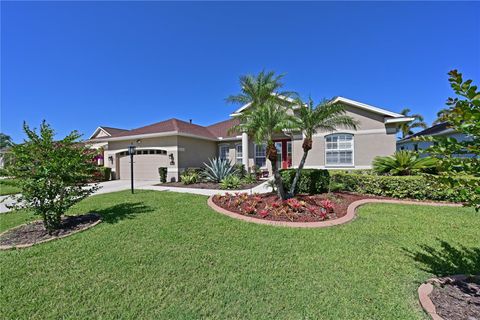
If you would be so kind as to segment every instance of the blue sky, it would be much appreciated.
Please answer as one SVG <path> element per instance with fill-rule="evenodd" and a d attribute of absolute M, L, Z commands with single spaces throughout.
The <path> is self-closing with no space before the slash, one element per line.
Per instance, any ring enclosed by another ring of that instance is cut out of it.
<path fill-rule="evenodd" d="M 468 77 L 480 83 L 480 3 L 471 2 L 407 3 L 366 2 L 346 3 L 238 3 L 82 2 L 1 2 L 1 131 L 11 135 L 17 143 L 23 138 L 21 127 L 24 120 L 35 127 L 45 118 L 62 136 L 75 128 L 88 137 L 98 125 L 132 128 L 175 117 L 204 125 L 226 119 L 235 106 L 225 104 L 224 98 L 239 91 L 238 78 L 241 74 L 257 72 L 264 68 L 287 74 L 285 80 L 286 88 L 317 99 L 339 95 L 395 111 L 407 107 L 424 115 L 430 123 L 451 93 L 446 73 L 456 67 Z"/>

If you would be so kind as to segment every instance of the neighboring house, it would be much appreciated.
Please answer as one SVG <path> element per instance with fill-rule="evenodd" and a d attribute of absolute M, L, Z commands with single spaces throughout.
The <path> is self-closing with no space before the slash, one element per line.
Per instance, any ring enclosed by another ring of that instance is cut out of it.
<path fill-rule="evenodd" d="M 128 146 L 134 144 L 137 150 L 134 160 L 135 179 L 159 179 L 158 167 L 168 167 L 167 180 L 172 181 L 178 180 L 180 173 L 186 169 L 203 167 L 203 163 L 214 157 L 228 159 L 233 163 L 242 163 L 247 169 L 255 165 L 266 171 L 271 169 L 266 157 L 266 145 L 254 143 L 245 133 L 232 133 L 228 130 L 238 123 L 237 116 L 250 105 L 244 105 L 232 114 L 230 119 L 207 126 L 203 126 L 175 119 L 167 120 L 131 130 L 127 130 L 104 127 L 97 128 L 88 141 L 95 148 L 104 148 L 104 165 L 110 167 L 116 179 L 130 179 L 130 159 L 127 154 Z M 394 153 L 397 133 L 399 124 L 413 119 L 390 111 L 341 97 L 336 97 L 331 101 L 345 103 L 347 114 L 359 122 L 357 130 L 339 129 L 334 132 L 324 132 L 316 134 L 313 138 L 313 147 L 307 159 L 306 168 L 357 169 L 371 168 L 372 160 L 377 156 L 384 156 Z M 274 138 L 279 154 L 279 168 L 286 168 L 298 165 L 302 156 L 302 134 L 285 132 Z"/>
<path fill-rule="evenodd" d="M 448 127 L 448 125 L 445 121 L 441 123 L 437 124 L 418 132 L 403 139 L 397 141 L 397 150 L 407 150 L 414 151 L 423 150 L 427 148 L 433 144 L 433 142 L 423 141 L 416 141 L 414 138 L 426 137 L 431 136 L 454 137 L 458 141 L 466 141 L 470 139 L 464 134 L 456 132 L 454 129 Z"/>

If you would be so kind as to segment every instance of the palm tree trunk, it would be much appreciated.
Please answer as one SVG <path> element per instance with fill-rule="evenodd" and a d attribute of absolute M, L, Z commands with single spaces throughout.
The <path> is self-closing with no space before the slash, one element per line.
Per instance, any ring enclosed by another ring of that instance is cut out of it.
<path fill-rule="evenodd" d="M 287 195 L 284 188 L 282 179 L 277 166 L 277 160 L 273 161 L 269 160 L 271 161 L 272 169 L 274 177 L 275 184 L 277 188 L 277 193 L 279 197 L 283 200 L 287 199 Z"/>
<path fill-rule="evenodd" d="M 285 192 L 281 176 L 278 169 L 277 164 L 277 155 L 278 157 L 277 151 L 275 145 L 273 141 L 269 141 L 267 145 L 267 157 L 271 163 L 274 179 L 275 184 L 277 188 L 277 193 L 279 197 L 283 200 L 287 199 L 287 196 Z"/>
<path fill-rule="evenodd" d="M 301 172 L 305 164 L 308 153 L 308 149 L 306 152 L 305 149 L 302 158 L 298 167 L 296 170 L 296 173 L 289 191 L 289 197 L 293 197 L 295 194 L 295 189 L 301 174 Z"/>
<path fill-rule="evenodd" d="M 305 137 L 303 142 L 302 144 L 302 148 L 304 152 L 301 160 L 296 172 L 294 179 L 290 188 L 288 196 L 292 198 L 295 194 L 295 189 L 301 174 L 301 172 L 305 164 L 308 153 L 312 148 L 312 137 L 310 136 L 306 136 L 308 137 Z"/>

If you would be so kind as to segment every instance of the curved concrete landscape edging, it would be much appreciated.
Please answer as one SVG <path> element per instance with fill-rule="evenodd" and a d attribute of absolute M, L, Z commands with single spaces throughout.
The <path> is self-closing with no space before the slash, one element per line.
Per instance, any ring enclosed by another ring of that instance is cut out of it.
<path fill-rule="evenodd" d="M 228 216 L 232 218 L 248 222 L 267 225 L 301 228 L 316 228 L 329 227 L 346 223 L 352 220 L 356 217 L 356 209 L 361 206 L 370 203 L 380 203 L 405 204 L 439 206 L 449 206 L 458 207 L 462 204 L 431 202 L 427 202 L 408 200 L 382 199 L 364 199 L 353 202 L 348 206 L 346 215 L 336 219 L 317 222 L 298 222 L 278 221 L 264 220 L 239 214 L 225 209 L 217 205 L 213 201 L 213 196 L 208 198 L 207 202 L 210 207 L 217 212 Z"/>
<path fill-rule="evenodd" d="M 64 238 L 89 229 L 95 226 L 101 222 L 102 222 L 101 217 L 99 216 L 100 218 L 92 224 L 80 229 L 76 230 L 71 233 L 60 236 L 54 237 L 40 241 L 28 244 L 12 245 L 0 245 L 0 250 L 19 249 L 26 248 L 39 244 L 59 239 Z M 0 234 L 1 237 L 4 234 L 13 230 L 32 223 L 35 222 L 40 221 L 42 220 L 35 220 L 28 223 L 22 224 L 9 229 L 1 233 Z"/>
<path fill-rule="evenodd" d="M 436 278 L 431 278 L 421 285 L 418 289 L 419 300 L 422 307 L 429 316 L 434 320 L 445 320 L 437 314 L 435 306 L 429 296 L 433 290 L 433 283 L 440 281 Z M 456 275 L 447 277 L 450 278 L 460 280 L 464 280 L 468 277 L 465 275 Z"/>

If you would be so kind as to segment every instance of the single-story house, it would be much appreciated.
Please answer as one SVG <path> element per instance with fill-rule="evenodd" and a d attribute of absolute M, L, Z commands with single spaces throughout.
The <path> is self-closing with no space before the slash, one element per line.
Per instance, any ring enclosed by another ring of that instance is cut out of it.
<path fill-rule="evenodd" d="M 171 119 L 130 130 L 99 126 L 87 141 L 93 148 L 102 148 L 104 155 L 103 165 L 112 168 L 114 179 L 130 179 L 130 158 L 128 154 L 128 145 L 135 145 L 137 150 L 134 160 L 134 179 L 159 180 L 158 167 L 168 167 L 167 181 L 177 181 L 181 172 L 188 168 L 199 168 L 210 158 L 218 157 L 229 160 L 233 163 L 241 163 L 248 169 L 254 165 L 267 171 L 271 169 L 266 157 L 265 144 L 255 144 L 246 133 L 232 133 L 228 130 L 238 123 L 237 116 L 250 106 L 246 104 L 230 115 L 230 119 L 206 126 L 175 119 Z M 371 168 L 372 160 L 377 156 L 384 156 L 394 153 L 396 146 L 396 136 L 399 124 L 413 120 L 400 114 L 342 97 L 336 97 L 331 101 L 346 104 L 346 113 L 360 123 L 356 130 L 338 128 L 336 132 L 320 132 L 313 137 L 313 148 L 310 152 L 306 164 L 306 168 L 359 169 Z M 281 169 L 298 166 L 303 153 L 301 133 L 285 132 L 274 138 L 279 154 L 278 164 Z"/>
<path fill-rule="evenodd" d="M 447 122 L 443 122 L 432 126 L 428 128 L 406 137 L 406 138 L 397 141 L 397 150 L 404 150 L 417 151 L 426 149 L 433 144 L 433 142 L 425 141 L 418 141 L 414 138 L 428 137 L 432 136 L 443 137 L 450 137 L 454 138 L 458 141 L 466 141 L 471 139 L 464 134 L 457 132 L 452 128 L 449 127 Z"/>

